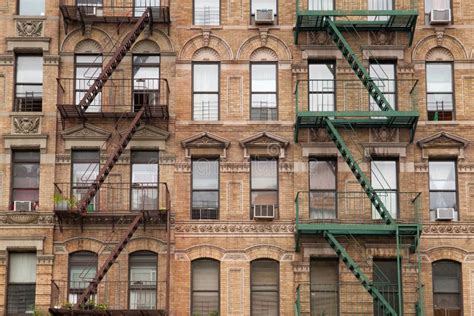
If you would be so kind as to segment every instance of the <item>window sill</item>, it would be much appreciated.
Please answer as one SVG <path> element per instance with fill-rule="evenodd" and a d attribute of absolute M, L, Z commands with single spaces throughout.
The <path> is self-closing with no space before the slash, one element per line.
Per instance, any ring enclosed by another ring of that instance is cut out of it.
<path fill-rule="evenodd" d="M 39 116 L 43 116 L 45 115 L 44 112 L 17 112 L 13 111 L 8 113 L 10 117 L 17 116 L 32 116 L 36 117 Z"/>
<path fill-rule="evenodd" d="M 30 15 L 32 16 L 26 15 L 13 15 L 13 19 L 16 20 L 47 20 L 47 16 L 43 15 Z"/>
<path fill-rule="evenodd" d="M 194 25 L 194 24 L 189 28 L 192 30 L 204 30 L 208 29 L 213 30 L 221 30 L 223 29 L 222 25 Z"/>

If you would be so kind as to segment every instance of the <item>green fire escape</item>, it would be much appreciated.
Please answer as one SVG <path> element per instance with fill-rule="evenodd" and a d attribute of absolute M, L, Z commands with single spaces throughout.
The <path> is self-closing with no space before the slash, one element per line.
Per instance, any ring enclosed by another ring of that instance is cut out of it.
<path fill-rule="evenodd" d="M 401 276 L 402 262 L 400 248 L 401 238 L 409 239 L 411 243 L 410 252 L 417 253 L 421 229 L 420 223 L 402 222 L 394 219 L 349 149 L 338 129 L 351 130 L 369 128 L 387 128 L 408 130 L 410 142 L 413 140 L 419 116 L 417 110 L 405 111 L 396 111 L 377 84 L 377 79 L 372 78 L 342 33 L 383 31 L 388 32 L 405 32 L 409 46 L 412 43 L 418 15 L 416 5 L 411 6 L 410 9 L 380 10 L 375 11 L 367 10 L 310 10 L 297 0 L 296 25 L 294 30 L 295 44 L 299 44 L 300 35 L 304 32 L 325 32 L 340 51 L 357 77 L 360 85 L 372 103 L 378 107 L 381 111 L 319 111 L 301 106 L 300 93 L 298 84 L 296 90 L 296 117 L 294 139 L 297 143 L 301 129 L 325 129 L 329 137 L 334 143 L 343 159 L 357 180 L 372 207 L 380 216 L 381 220 L 374 223 L 354 224 L 332 222 L 306 223 L 300 221 L 301 206 L 297 195 L 296 200 L 296 250 L 299 252 L 301 237 L 319 235 L 323 237 L 372 298 L 375 305 L 386 315 L 403 315 L 403 293 Z M 393 306 L 353 259 L 338 238 L 349 236 L 390 236 L 395 237 L 397 249 L 398 289 L 398 310 Z M 301 315 L 300 294 L 298 287 L 295 305 L 295 314 Z M 419 298 L 415 309 L 417 315 L 423 315 L 422 303 Z"/>

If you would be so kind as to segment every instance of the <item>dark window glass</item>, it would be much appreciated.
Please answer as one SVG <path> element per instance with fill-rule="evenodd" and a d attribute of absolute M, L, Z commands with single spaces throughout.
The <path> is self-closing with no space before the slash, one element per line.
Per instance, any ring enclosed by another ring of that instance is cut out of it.
<path fill-rule="evenodd" d="M 269 214 L 269 209 L 274 209 L 273 215 L 276 216 L 276 209 L 278 209 L 278 165 L 276 160 L 263 160 L 253 159 L 251 162 L 251 197 L 252 217 L 254 213 Z"/>
<path fill-rule="evenodd" d="M 39 192 L 40 170 L 40 151 L 14 151 L 13 154 L 12 187 L 12 196 L 13 208 L 16 201 L 27 201 L 31 202 L 31 210 L 36 210 L 39 205 Z"/>
<path fill-rule="evenodd" d="M 257 316 L 261 315 L 274 316 L 279 315 L 279 262 L 272 260 L 256 260 L 251 262 L 251 314 Z"/>
<path fill-rule="evenodd" d="M 397 313 L 397 315 L 399 310 L 398 301 L 398 289 L 397 266 L 397 260 L 381 260 L 373 259 L 373 279 L 374 285 Z M 387 314 L 387 311 L 382 308 L 377 304 L 374 303 L 374 316 L 382 316 Z"/>
<path fill-rule="evenodd" d="M 317 316 L 324 315 L 338 315 L 338 292 L 339 288 L 338 281 L 338 259 L 322 259 L 320 260 L 312 260 L 310 268 L 310 283 L 311 315 Z"/>
<path fill-rule="evenodd" d="M 200 121 L 211 121 L 219 119 L 219 65 L 216 63 L 208 63 L 204 64 L 200 63 L 201 64 L 193 64 L 193 120 Z"/>
<path fill-rule="evenodd" d="M 462 302 L 461 263 L 444 260 L 435 262 L 432 265 L 433 281 L 433 297 L 434 315 L 438 316 L 443 316 L 462 315 Z"/>
<path fill-rule="evenodd" d="M 132 193 L 131 204 L 132 210 L 158 210 L 158 191 L 159 163 L 158 159 L 159 154 L 158 151 L 132 151 L 132 155 L 131 159 L 132 165 L 132 188 L 131 195 Z"/>
<path fill-rule="evenodd" d="M 160 105 L 160 55 L 133 55 L 133 79 L 134 84 L 133 88 L 134 104 L 134 111 L 138 111 L 143 105 L 156 106 Z"/>
<path fill-rule="evenodd" d="M 18 56 L 16 59 L 16 75 L 14 111 L 23 112 L 42 111 L 43 76 L 43 56 Z"/>
<path fill-rule="evenodd" d="M 206 159 L 201 159 L 192 161 L 192 219 L 218 219 L 219 201 L 219 164 L 218 160 Z"/>
<path fill-rule="evenodd" d="M 8 285 L 7 292 L 7 311 L 8 315 L 16 315 L 33 314 L 35 302 L 36 278 L 36 265 L 37 259 L 35 253 L 9 253 Z"/>
<path fill-rule="evenodd" d="M 375 160 L 371 162 L 371 183 L 377 194 L 393 218 L 397 218 L 398 202 L 398 192 L 397 169 L 397 162 L 393 160 Z M 372 211 L 374 219 L 381 219 L 380 215 L 373 206 Z"/>
<path fill-rule="evenodd" d="M 211 259 L 200 259 L 198 260 L 192 261 L 192 281 L 191 290 L 192 302 L 191 315 L 218 315 L 219 311 L 219 269 L 220 267 L 219 262 Z"/>
<path fill-rule="evenodd" d="M 19 8 L 19 15 L 32 16 L 44 16 L 45 14 L 45 0 L 18 0 Z"/>
<path fill-rule="evenodd" d="M 309 111 L 335 111 L 335 63 L 331 62 L 329 63 L 313 63 L 309 64 Z"/>
<path fill-rule="evenodd" d="M 277 120 L 277 64 L 265 64 L 251 64 L 251 76 L 252 80 L 251 85 L 251 120 Z"/>
<path fill-rule="evenodd" d="M 393 109 L 397 109 L 396 98 L 397 93 L 396 76 L 396 64 L 387 62 L 381 63 L 371 61 L 370 65 L 369 70 L 370 75 L 374 82 L 383 94 Z M 370 111 L 382 111 L 379 107 L 375 102 L 371 96 L 370 98 Z"/>
<path fill-rule="evenodd" d="M 134 0 L 134 15 L 135 17 L 139 17 L 142 16 L 145 11 L 147 7 L 159 7 L 160 5 L 160 0 Z"/>
<path fill-rule="evenodd" d="M 72 153 L 72 194 L 74 197 L 75 201 L 79 202 L 89 189 L 90 185 L 96 178 L 99 172 L 100 163 L 99 151 L 82 151 L 74 150 Z M 98 201 L 98 193 L 95 197 L 91 202 L 87 209 L 90 213 L 96 209 L 96 201 Z"/>
<path fill-rule="evenodd" d="M 337 195 L 336 188 L 336 160 L 312 160 L 309 162 L 310 174 L 310 218 L 315 219 L 333 219 L 337 217 L 336 206 L 336 199 Z"/>
<path fill-rule="evenodd" d="M 75 55 L 75 96 L 76 104 L 78 105 L 88 90 L 94 83 L 96 78 L 98 78 L 102 71 L 102 55 L 98 54 L 90 54 L 86 55 Z M 85 112 L 100 112 L 101 108 L 102 100 L 102 94 L 103 93 L 99 92 L 94 99 Z"/>
<path fill-rule="evenodd" d="M 453 82 L 452 73 L 453 75 L 452 63 L 426 63 L 427 97 L 427 102 L 428 120 L 436 121 L 439 120 L 454 120 L 454 105 Z"/>
<path fill-rule="evenodd" d="M 97 254 L 91 252 L 81 251 L 70 254 L 69 259 L 69 289 L 68 302 L 74 304 L 75 304 L 80 296 L 83 292 L 89 285 L 90 281 L 95 277 L 97 271 L 98 259 Z"/>
<path fill-rule="evenodd" d="M 194 0 L 194 25 L 220 25 L 220 0 Z"/>
<path fill-rule="evenodd" d="M 141 310 L 156 309 L 157 303 L 157 255 L 154 253 L 146 251 L 139 251 L 131 254 L 129 258 L 129 274 L 130 278 L 129 291 L 129 305 L 132 310 L 140 309 Z"/>
<path fill-rule="evenodd" d="M 459 219 L 458 218 L 457 194 L 456 165 L 455 161 L 429 161 L 429 172 L 430 206 L 431 219 L 435 218 L 436 209 L 443 208 L 451 208 L 454 210 L 455 220 Z"/>

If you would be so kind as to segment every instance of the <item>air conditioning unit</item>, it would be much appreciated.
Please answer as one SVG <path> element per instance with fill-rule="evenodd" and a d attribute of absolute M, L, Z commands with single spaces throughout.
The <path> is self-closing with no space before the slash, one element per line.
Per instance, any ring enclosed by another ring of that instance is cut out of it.
<path fill-rule="evenodd" d="M 449 24 L 451 21 L 451 9 L 437 10 L 433 9 L 435 10 L 431 10 L 430 15 L 430 24 Z"/>
<path fill-rule="evenodd" d="M 276 205 L 253 205 L 253 217 L 256 219 L 274 219 L 275 217 Z"/>
<path fill-rule="evenodd" d="M 95 16 L 102 17 L 103 15 L 103 7 L 95 6 L 83 6 L 83 9 L 86 16 Z"/>
<path fill-rule="evenodd" d="M 257 9 L 255 15 L 255 23 L 258 24 L 273 24 L 274 22 L 274 14 L 272 9 Z"/>
<path fill-rule="evenodd" d="M 28 212 L 32 211 L 32 205 L 31 201 L 14 201 L 14 211 L 23 212 Z"/>
<path fill-rule="evenodd" d="M 436 208 L 436 220 L 442 220 L 451 221 L 454 219 L 455 215 L 455 209 L 453 208 Z"/>

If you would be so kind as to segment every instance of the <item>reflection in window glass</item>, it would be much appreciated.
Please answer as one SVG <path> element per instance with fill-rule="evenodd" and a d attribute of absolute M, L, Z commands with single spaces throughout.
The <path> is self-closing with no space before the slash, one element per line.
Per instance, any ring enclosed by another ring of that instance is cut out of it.
<path fill-rule="evenodd" d="M 220 0 L 194 0 L 194 25 L 220 25 Z"/>
<path fill-rule="evenodd" d="M 453 83 L 452 72 L 452 63 L 426 63 L 427 97 L 427 101 L 428 119 L 436 121 L 439 120 L 452 120 L 454 117 L 453 113 L 454 111 Z"/>
<path fill-rule="evenodd" d="M 251 120 L 277 120 L 277 64 L 270 64 L 251 64 L 251 76 L 252 80 L 251 85 L 252 92 L 251 97 L 252 97 L 251 106 Z"/>
<path fill-rule="evenodd" d="M 43 74 L 43 56 L 29 56 L 23 55 L 16 58 L 16 71 L 15 96 L 14 111 L 21 112 L 37 112 L 42 111 Z"/>
<path fill-rule="evenodd" d="M 395 0 L 368 0 L 368 10 L 381 11 L 393 10 L 393 1 Z M 387 21 L 389 18 L 389 16 L 382 16 L 376 15 L 378 16 L 369 16 L 368 19 L 370 21 Z"/>
<path fill-rule="evenodd" d="M 319 10 L 317 11 L 326 10 L 334 10 L 334 0 L 308 0 L 308 9 L 311 10 Z"/>
<path fill-rule="evenodd" d="M 375 160 L 371 162 L 371 183 L 377 194 L 393 218 L 397 218 L 398 206 L 397 170 L 397 162 L 389 160 Z M 381 219 L 380 215 L 373 206 L 372 211 L 374 219 Z"/>
<path fill-rule="evenodd" d="M 309 111 L 335 111 L 335 85 L 334 81 L 335 77 L 335 63 L 311 63 L 309 66 Z"/>
<path fill-rule="evenodd" d="M 251 206 L 254 211 L 267 213 L 266 212 L 271 209 L 275 210 L 278 206 L 278 166 L 276 160 L 263 160 L 253 159 L 251 162 Z"/>
<path fill-rule="evenodd" d="M 215 159 L 201 159 L 199 160 L 193 160 L 192 165 L 192 219 L 218 219 L 219 197 L 219 162 Z"/>
<path fill-rule="evenodd" d="M 373 279 L 374 285 L 379 291 L 386 299 L 398 314 L 399 309 L 400 310 L 398 302 L 398 275 L 397 262 L 396 260 L 378 259 L 373 259 Z M 386 315 L 386 310 L 382 309 L 379 304 L 374 304 L 374 316 L 381 316 Z"/>
<path fill-rule="evenodd" d="M 78 105 L 89 89 L 94 83 L 101 73 L 102 69 L 102 55 L 98 54 L 91 54 L 87 55 L 75 55 L 76 60 L 75 79 L 75 95 L 76 105 Z M 101 108 L 102 100 L 102 94 L 103 93 L 99 92 L 87 109 L 86 112 L 100 112 Z"/>
<path fill-rule="evenodd" d="M 158 161 L 158 151 L 132 151 L 131 159 L 132 167 L 132 184 L 131 195 L 132 193 L 131 202 L 132 210 L 158 210 Z"/>
<path fill-rule="evenodd" d="M 74 304 L 76 303 L 78 299 L 90 282 L 96 275 L 98 262 L 97 256 L 95 253 L 82 251 L 70 254 L 69 259 L 69 297 L 68 302 Z"/>
<path fill-rule="evenodd" d="M 456 163 L 453 161 L 429 161 L 429 178 L 430 200 L 430 206 L 431 220 L 435 219 L 435 213 L 437 208 L 454 208 L 455 220 L 458 219 L 457 196 Z"/>
<path fill-rule="evenodd" d="M 31 201 L 31 210 L 36 210 L 39 205 L 40 158 L 40 151 L 13 151 L 12 188 L 12 209 L 13 209 L 15 201 Z"/>
<path fill-rule="evenodd" d="M 160 55 L 136 55 L 133 56 L 133 97 L 134 111 L 138 111 L 142 106 L 147 105 L 152 109 L 161 104 L 160 101 Z"/>
<path fill-rule="evenodd" d="M 129 286 L 129 303 L 130 309 L 134 310 L 139 309 L 143 310 L 156 308 L 157 290 L 157 255 L 151 252 L 145 251 L 139 251 L 131 254 L 129 258 L 129 273 L 130 277 Z"/>
<path fill-rule="evenodd" d="M 219 120 L 219 65 L 216 63 L 208 63 L 204 64 L 198 63 L 200 64 L 193 64 L 193 120 L 200 121 Z"/>
<path fill-rule="evenodd" d="M 336 160 L 313 160 L 309 162 L 310 174 L 310 219 L 333 219 L 337 217 L 336 204 L 337 193 L 336 190 Z"/>
<path fill-rule="evenodd" d="M 432 263 L 433 283 L 433 299 L 434 315 L 462 315 L 462 294 L 461 290 L 462 286 L 461 281 L 461 264 L 453 261 L 442 260 Z"/>
<path fill-rule="evenodd" d="M 369 68 L 369 73 L 374 82 L 383 94 L 393 109 L 397 109 L 396 98 L 396 67 L 395 63 L 384 63 L 382 64 L 374 62 L 371 62 Z M 382 111 L 379 107 L 375 102 L 371 96 L 370 98 L 370 111 Z"/>
<path fill-rule="evenodd" d="M 32 16 L 44 16 L 45 14 L 45 0 L 20 0 L 18 1 L 19 5 L 19 15 Z"/>
<path fill-rule="evenodd" d="M 135 17 L 139 17 L 142 16 L 145 11 L 147 7 L 159 7 L 160 5 L 160 0 L 134 0 L 134 15 Z"/>

